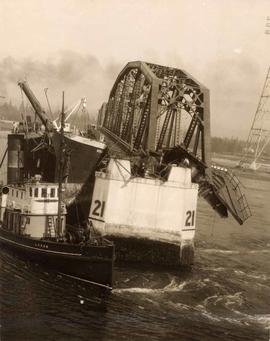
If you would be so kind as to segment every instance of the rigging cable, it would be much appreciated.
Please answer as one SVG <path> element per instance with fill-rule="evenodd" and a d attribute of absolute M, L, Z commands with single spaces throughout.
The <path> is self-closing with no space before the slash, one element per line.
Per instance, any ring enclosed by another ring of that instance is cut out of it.
<path fill-rule="evenodd" d="M 44 88 L 44 91 L 46 98 L 49 109 L 50 114 L 52 121 L 53 119 L 54 121 L 53 116 L 52 112 L 51 107 L 47 93 L 48 92 L 48 88 Z"/>

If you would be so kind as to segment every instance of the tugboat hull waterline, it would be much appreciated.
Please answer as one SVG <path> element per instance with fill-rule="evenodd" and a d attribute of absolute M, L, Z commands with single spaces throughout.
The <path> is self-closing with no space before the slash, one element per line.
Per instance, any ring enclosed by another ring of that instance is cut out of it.
<path fill-rule="evenodd" d="M 114 246 L 99 246 L 83 247 L 80 245 L 69 245 L 64 243 L 60 246 L 59 243 L 42 240 L 34 240 L 30 238 L 22 236 L 19 236 L 5 229 L 1 225 L 0 230 L 0 243 L 24 258 L 28 260 L 45 266 L 54 271 L 64 274 L 74 276 L 80 279 L 86 280 L 95 284 L 111 288 L 112 284 L 112 260 L 114 256 Z"/>

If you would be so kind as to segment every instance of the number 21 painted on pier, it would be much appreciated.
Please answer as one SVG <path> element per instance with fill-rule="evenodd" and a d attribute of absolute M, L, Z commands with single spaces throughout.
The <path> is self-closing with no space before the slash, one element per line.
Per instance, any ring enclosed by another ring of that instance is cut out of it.
<path fill-rule="evenodd" d="M 92 212 L 93 215 L 103 217 L 105 205 L 105 201 L 95 200 L 94 203 L 94 208 Z"/>
<path fill-rule="evenodd" d="M 195 218 L 195 210 L 190 211 L 190 210 L 186 212 L 186 215 L 185 226 L 194 226 Z"/>

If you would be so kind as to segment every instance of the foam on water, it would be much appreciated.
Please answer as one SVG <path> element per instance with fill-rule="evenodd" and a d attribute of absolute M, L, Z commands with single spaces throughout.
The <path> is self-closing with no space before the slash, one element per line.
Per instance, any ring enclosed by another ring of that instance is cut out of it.
<path fill-rule="evenodd" d="M 200 252 L 210 253 L 214 253 L 229 254 L 238 254 L 241 252 L 237 250 L 230 250 L 214 249 L 200 249 Z"/>
<path fill-rule="evenodd" d="M 140 294 L 159 295 L 163 293 L 174 292 L 179 292 L 183 290 L 187 283 L 186 281 L 185 281 L 181 283 L 177 283 L 176 279 L 177 278 L 173 277 L 170 283 L 164 287 L 162 288 L 152 288 L 140 287 L 120 288 L 116 288 L 111 291 L 114 293 L 131 293 Z"/>
<path fill-rule="evenodd" d="M 253 323 L 261 325 L 265 330 L 270 330 L 270 314 L 256 314 L 252 315 L 237 311 L 233 311 L 240 316 L 238 320 L 249 324 Z M 238 319 L 234 319 L 232 320 L 236 320 Z"/>
<path fill-rule="evenodd" d="M 239 270 L 234 270 L 234 273 L 237 275 L 258 280 L 268 281 L 270 278 L 270 276 L 265 274 L 253 274 Z"/>
<path fill-rule="evenodd" d="M 270 247 L 269 249 L 266 249 L 252 250 L 249 251 L 246 253 L 257 254 L 261 253 L 266 254 L 270 253 Z"/>
<path fill-rule="evenodd" d="M 217 268 L 211 267 L 204 267 L 204 270 L 209 271 L 218 272 L 222 272 L 227 270 L 226 268 L 222 267 L 215 267 Z"/>

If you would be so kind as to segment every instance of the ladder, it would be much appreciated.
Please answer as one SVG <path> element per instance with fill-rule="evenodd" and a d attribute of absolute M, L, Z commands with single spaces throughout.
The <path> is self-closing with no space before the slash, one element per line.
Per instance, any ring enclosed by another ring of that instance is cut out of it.
<path fill-rule="evenodd" d="M 52 238 L 54 238 L 56 236 L 55 229 L 55 224 L 54 217 L 52 216 L 47 216 L 47 225 L 46 223 L 47 231 L 46 236 Z"/>

